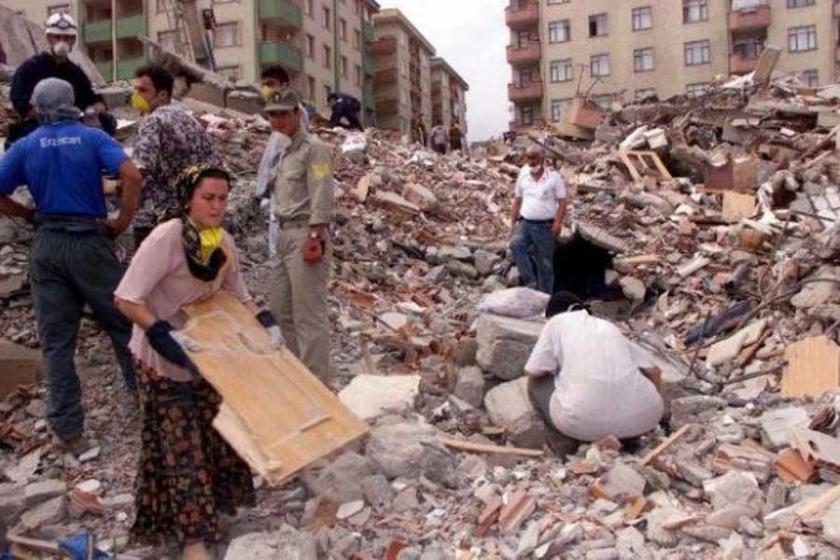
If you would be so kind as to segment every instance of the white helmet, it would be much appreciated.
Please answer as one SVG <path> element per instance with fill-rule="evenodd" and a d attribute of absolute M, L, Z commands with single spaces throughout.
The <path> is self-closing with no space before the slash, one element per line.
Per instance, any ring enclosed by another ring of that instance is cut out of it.
<path fill-rule="evenodd" d="M 46 35 L 60 35 L 77 37 L 77 25 L 70 15 L 63 13 L 54 13 L 47 18 L 45 25 L 45 31 Z"/>

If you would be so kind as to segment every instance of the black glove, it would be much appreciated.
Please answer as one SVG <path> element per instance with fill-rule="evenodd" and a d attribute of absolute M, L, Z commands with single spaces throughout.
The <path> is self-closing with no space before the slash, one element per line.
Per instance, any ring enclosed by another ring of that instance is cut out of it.
<path fill-rule="evenodd" d="M 266 330 L 269 336 L 272 349 L 279 350 L 285 345 L 285 340 L 282 334 L 282 332 L 276 320 L 271 312 L 267 310 L 263 310 L 256 315 L 257 320 Z"/>
<path fill-rule="evenodd" d="M 255 316 L 257 320 L 263 327 L 267 329 L 273 326 L 278 326 L 278 324 L 272 313 L 268 310 L 262 310 Z"/>
<path fill-rule="evenodd" d="M 166 360 L 180 367 L 187 369 L 195 374 L 199 373 L 198 368 L 189 357 L 182 346 L 170 333 L 175 329 L 168 321 L 159 320 L 146 330 L 146 336 L 152 348 L 162 357 Z"/>

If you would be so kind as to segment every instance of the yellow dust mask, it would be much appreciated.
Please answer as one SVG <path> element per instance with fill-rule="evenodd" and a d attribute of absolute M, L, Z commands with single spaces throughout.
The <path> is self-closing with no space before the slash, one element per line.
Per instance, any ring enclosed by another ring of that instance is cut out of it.
<path fill-rule="evenodd" d="M 221 246 L 224 233 L 224 230 L 220 227 L 215 227 L 213 228 L 207 228 L 200 231 L 199 234 L 201 245 L 201 258 L 204 263 L 208 262 L 213 252 Z"/>
<path fill-rule="evenodd" d="M 130 101 L 131 106 L 135 109 L 142 114 L 146 114 L 150 112 L 150 107 L 146 99 L 142 96 L 136 91 L 134 91 L 131 96 Z"/>

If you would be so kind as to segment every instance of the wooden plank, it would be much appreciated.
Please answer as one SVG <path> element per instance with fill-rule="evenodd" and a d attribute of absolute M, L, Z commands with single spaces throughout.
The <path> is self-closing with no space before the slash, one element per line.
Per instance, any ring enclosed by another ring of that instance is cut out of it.
<path fill-rule="evenodd" d="M 644 466 L 648 464 L 656 458 L 685 434 L 694 424 L 686 424 L 680 428 L 680 429 L 665 440 L 658 446 L 642 458 L 639 461 L 639 465 Z"/>
<path fill-rule="evenodd" d="M 632 152 L 621 150 L 619 152 L 619 156 L 627 168 L 631 175 L 634 181 L 641 181 L 642 177 L 638 170 L 636 168 L 633 162 L 628 155 Z"/>
<path fill-rule="evenodd" d="M 739 221 L 744 218 L 750 218 L 754 216 L 756 212 L 757 203 L 754 195 L 750 194 L 745 194 L 733 191 L 724 191 L 723 196 L 723 206 L 722 213 L 724 220 L 731 223 Z"/>
<path fill-rule="evenodd" d="M 786 349 L 785 356 L 787 363 L 781 382 L 781 395 L 786 398 L 794 398 L 810 396 L 815 398 L 840 386 L 840 347 L 826 336 L 822 335 L 815 337 L 811 337 L 793 344 Z"/>
<path fill-rule="evenodd" d="M 483 444 L 455 439 L 439 435 L 438 440 L 443 444 L 452 448 L 464 451 L 513 455 L 518 455 L 526 457 L 539 457 L 544 454 L 541 450 L 519 448 L 515 447 L 500 446 L 488 444 Z"/>
<path fill-rule="evenodd" d="M 822 512 L 840 497 L 840 485 L 837 485 L 811 500 L 807 503 L 795 509 L 794 512 L 798 518 L 805 518 L 813 516 Z"/>
<path fill-rule="evenodd" d="M 210 384 L 222 395 L 224 403 L 214 423 L 216 428 L 248 463 L 270 483 L 279 484 L 313 462 L 331 453 L 364 434 L 368 428 L 286 348 L 276 351 L 271 349 L 267 333 L 246 308 L 228 292 L 220 292 L 211 298 L 185 308 L 189 319 L 183 333 L 198 343 L 199 348 L 188 351 L 191 357 Z"/>

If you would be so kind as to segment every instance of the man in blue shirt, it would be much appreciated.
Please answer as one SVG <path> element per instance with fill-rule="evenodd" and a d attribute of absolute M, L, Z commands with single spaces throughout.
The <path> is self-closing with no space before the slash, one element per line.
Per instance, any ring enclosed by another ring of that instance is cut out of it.
<path fill-rule="evenodd" d="M 61 442 L 72 452 L 84 451 L 82 438 L 84 415 L 81 404 L 81 390 L 73 359 L 83 305 L 89 304 L 97 321 L 111 339 L 128 390 L 136 393 L 136 382 L 128 345 L 131 333 L 131 324 L 114 306 L 113 293 L 121 277 L 121 267 L 114 253 L 113 238 L 128 227 L 137 204 L 142 177 L 121 146 L 102 131 L 84 126 L 79 122 L 80 112 L 75 105 L 72 85 L 58 78 L 48 78 L 38 83 L 33 92 L 32 101 L 41 124 L 36 130 L 14 144 L 0 162 L 0 214 L 25 219 L 34 224 L 35 230 L 31 252 L 30 274 L 39 338 L 46 361 L 48 392 L 48 422 Z M 123 187 L 119 217 L 108 221 L 102 181 L 103 172 L 120 175 Z M 15 201 L 9 196 L 20 185 L 26 185 L 35 202 L 34 212 Z"/>

